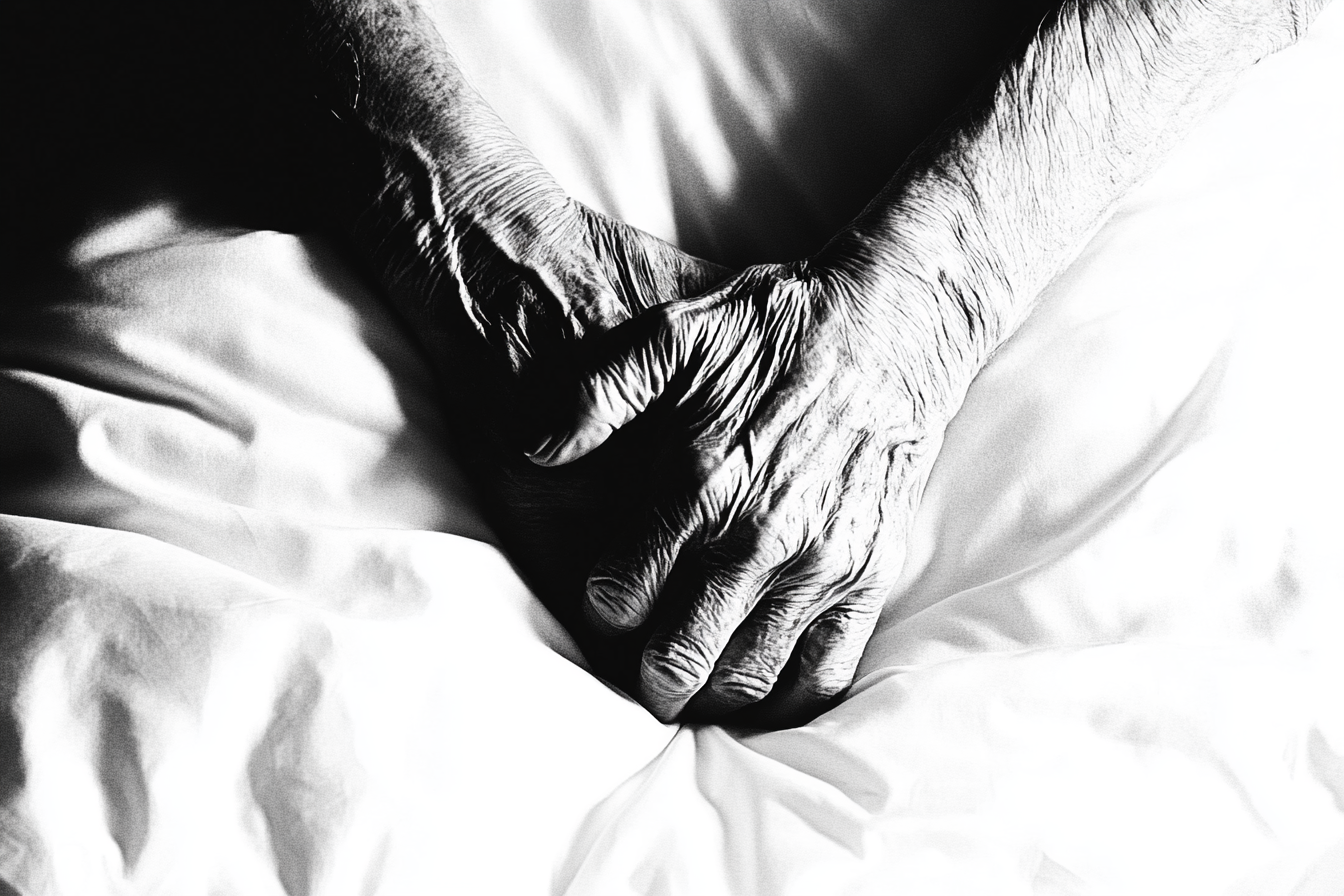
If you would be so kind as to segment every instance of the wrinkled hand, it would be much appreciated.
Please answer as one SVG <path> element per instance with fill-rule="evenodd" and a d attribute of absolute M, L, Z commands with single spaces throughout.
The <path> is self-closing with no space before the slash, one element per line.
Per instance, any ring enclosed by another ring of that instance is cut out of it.
<path fill-rule="evenodd" d="M 609 631 L 633 630 L 659 609 L 660 626 L 644 650 L 640 674 L 641 699 L 663 720 L 689 709 L 695 715 L 716 716 L 761 700 L 774 688 L 792 654 L 798 654 L 798 675 L 770 698 L 786 716 L 814 709 L 847 688 L 882 606 L 902 567 L 907 533 L 948 416 L 930 404 L 927 385 L 938 356 L 922 350 L 901 304 L 859 295 L 840 278 L 799 267 L 754 267 L 701 299 L 652 308 L 607 336 L 606 356 L 582 380 L 571 425 L 537 445 L 531 457 L 543 465 L 564 464 L 588 453 L 655 401 L 676 406 L 688 436 L 664 468 L 644 524 L 596 566 L 587 582 L 586 611 L 592 622 Z"/>
<path fill-rule="evenodd" d="M 448 280 L 459 280 L 460 298 L 475 329 L 511 382 L 520 382 L 531 369 L 570 354 L 578 344 L 613 327 L 651 306 L 697 295 L 731 275 L 729 270 L 686 254 L 652 235 L 596 212 L 570 199 L 521 205 L 525 212 L 491 218 L 491 211 L 465 201 L 452 210 L 453 271 Z"/>
<path fill-rule="evenodd" d="M 525 239 L 513 235 L 514 221 L 497 222 L 477 214 L 489 227 L 454 226 L 471 238 L 456 240 L 456 275 L 437 278 L 463 298 L 440 303 L 451 312 L 465 307 L 468 326 L 441 327 L 442 341 L 431 344 L 431 354 L 447 367 L 447 397 L 457 421 L 469 421 L 472 435 L 457 444 L 458 458 L 466 464 L 489 515 L 492 530 L 540 599 L 573 636 L 596 671 L 631 690 L 635 639 L 611 639 L 588 623 L 580 601 L 589 572 L 625 521 L 630 495 L 641 493 L 648 476 L 649 439 L 633 433 L 588 461 L 550 470 L 528 462 L 520 449 L 535 433 L 534 407 L 551 405 L 555 385 L 569 383 L 571 374 L 610 331 L 652 306 L 692 298 L 732 276 L 729 270 L 688 255 L 644 232 L 568 200 L 531 211 Z M 413 320 L 420 305 L 417 280 L 402 304 Z M 431 332 L 435 323 L 421 319 L 417 331 Z M 455 209 L 460 219 L 474 212 L 469 204 Z M 487 231 L 495 240 L 475 238 Z"/>

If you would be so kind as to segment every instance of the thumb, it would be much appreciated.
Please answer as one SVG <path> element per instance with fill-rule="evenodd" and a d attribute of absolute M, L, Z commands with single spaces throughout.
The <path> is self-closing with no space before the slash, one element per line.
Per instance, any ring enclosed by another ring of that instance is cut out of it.
<path fill-rule="evenodd" d="M 604 336 L 598 363 L 579 375 L 571 410 L 526 452 L 533 462 L 543 466 L 556 466 L 571 462 L 587 454 L 605 442 L 612 433 L 632 420 L 652 403 L 685 366 L 691 327 L 685 306 L 663 305 L 648 310 Z"/>

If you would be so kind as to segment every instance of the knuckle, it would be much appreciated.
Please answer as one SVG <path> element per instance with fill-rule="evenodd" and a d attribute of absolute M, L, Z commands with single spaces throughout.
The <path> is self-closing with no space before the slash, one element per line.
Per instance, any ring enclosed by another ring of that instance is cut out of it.
<path fill-rule="evenodd" d="M 694 443 L 691 458 L 691 466 L 699 486 L 701 499 L 715 503 L 726 503 L 731 498 L 737 500 L 744 498 L 749 481 L 748 466 L 743 449 L 737 445 L 731 445 L 718 436 L 702 436 Z"/>
<path fill-rule="evenodd" d="M 819 563 L 798 563 L 776 578 L 774 599 L 785 610 L 798 615 L 802 615 L 819 607 L 824 608 L 832 605 L 845 594 L 846 589 L 854 576 L 842 567 Z"/>
<path fill-rule="evenodd" d="M 806 518 L 799 514 L 776 511 L 757 511 L 748 517 L 747 531 L 752 553 L 757 556 L 764 565 L 776 567 L 797 559 L 801 552 L 800 545 L 806 543 L 807 531 Z"/>
<path fill-rule="evenodd" d="M 777 590 L 773 590 L 765 596 L 758 608 L 754 619 L 758 624 L 752 627 L 751 642 L 758 653 L 782 666 L 796 639 L 812 616 L 817 602 L 814 593 L 805 589 L 791 589 L 781 593 Z"/>
<path fill-rule="evenodd" d="M 835 608 L 837 615 L 848 617 L 864 612 L 868 603 L 867 595 L 872 591 L 869 582 L 879 561 L 874 551 L 851 544 L 847 549 L 834 552 L 820 564 L 819 577 L 827 583 L 829 600 L 844 600 L 844 604 Z"/>
<path fill-rule="evenodd" d="M 698 527 L 700 519 L 694 506 L 680 506 L 675 503 L 670 502 L 656 505 L 651 509 L 645 532 L 633 550 L 649 568 L 670 567 L 679 552 Z"/>
<path fill-rule="evenodd" d="M 672 302 L 657 306 L 650 312 L 655 339 L 659 340 L 664 350 L 674 350 L 678 347 L 701 344 L 705 338 L 701 323 L 703 314 L 695 301 L 687 302 Z"/>
<path fill-rule="evenodd" d="M 739 486 L 719 512 L 721 525 L 716 537 L 705 549 L 706 554 L 716 565 L 739 568 L 745 577 L 773 582 L 799 568 L 809 549 L 808 524 L 802 514 L 757 506 L 752 496 Z"/>
<path fill-rule="evenodd" d="M 881 587 L 863 584 L 853 588 L 845 601 L 832 609 L 838 634 L 851 636 L 857 633 L 865 632 L 875 626 L 884 604 L 886 589 Z"/>
<path fill-rule="evenodd" d="M 703 577 L 696 608 L 697 614 L 704 614 L 733 607 L 745 606 L 755 602 L 748 599 L 755 593 L 754 582 L 743 568 L 733 563 L 730 558 L 719 556 L 706 556 L 704 560 Z M 701 615 L 701 619 L 715 619 L 715 624 L 726 624 L 728 620 Z"/>

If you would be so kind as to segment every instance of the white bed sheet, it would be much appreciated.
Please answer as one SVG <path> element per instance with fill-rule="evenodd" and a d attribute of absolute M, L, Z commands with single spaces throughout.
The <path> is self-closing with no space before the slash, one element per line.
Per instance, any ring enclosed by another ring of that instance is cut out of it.
<path fill-rule="evenodd" d="M 158 206 L 94 233 L 73 250 L 71 279 L 48 284 L 0 326 L 0 558 L 6 601 L 0 729 L 0 878 L 23 893 L 726 893 L 1338 894 L 1344 874 L 1344 567 L 1336 341 L 1343 315 L 1337 265 L 1344 234 L 1344 11 L 1332 8 L 1302 44 L 1261 64 L 1100 234 L 976 383 L 947 440 L 921 510 L 900 592 L 888 607 L 847 702 L 803 729 L 763 734 L 664 726 L 584 672 L 572 645 L 490 544 L 447 454 L 428 376 L 389 317 L 319 242 L 282 235 L 201 233 Z M 758 117 L 765 144 L 808 67 L 786 51 L 812 45 L 862 72 L 876 41 L 861 41 L 864 10 L 785 4 L 757 19 L 716 3 L 547 3 L 439 4 L 442 28 L 489 98 L 578 195 L 666 236 L 712 225 L 666 163 L 667 120 L 705 182 L 733 195 L 732 102 Z M 776 147 L 806 196 L 810 147 Z M 733 88 L 709 102 L 709 83 Z"/>

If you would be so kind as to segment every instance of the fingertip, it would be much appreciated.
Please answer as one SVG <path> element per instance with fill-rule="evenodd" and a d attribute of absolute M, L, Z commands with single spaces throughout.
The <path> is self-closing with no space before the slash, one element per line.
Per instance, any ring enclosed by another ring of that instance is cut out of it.
<path fill-rule="evenodd" d="M 650 713 L 660 722 L 667 724 L 675 722 L 685 708 L 689 698 L 675 696 L 654 692 L 645 687 L 642 690 L 643 703 Z"/>
<path fill-rule="evenodd" d="M 539 466 L 548 467 L 562 466 L 575 460 L 587 453 L 590 449 L 582 449 L 574 447 L 571 442 L 571 437 L 565 436 L 551 436 L 541 441 L 536 447 L 526 450 L 525 454 L 531 462 Z"/>
<path fill-rule="evenodd" d="M 527 459 L 537 466 L 549 468 L 563 465 L 569 461 L 563 456 L 556 453 L 542 450 L 544 451 L 526 452 Z"/>
<path fill-rule="evenodd" d="M 552 466 L 556 465 L 553 459 L 557 448 L 563 438 L 548 434 L 537 439 L 531 446 L 524 449 L 525 456 L 532 462 L 540 466 Z"/>
<path fill-rule="evenodd" d="M 572 462 L 588 454 L 605 443 L 616 428 L 604 421 L 592 423 L 585 422 L 570 432 L 548 435 L 538 440 L 532 448 L 525 450 L 526 456 L 535 464 L 546 467 L 561 466 Z"/>
<path fill-rule="evenodd" d="M 649 699 L 646 694 L 645 705 L 649 712 L 660 722 L 664 724 L 670 724 L 676 722 L 679 715 L 684 707 L 684 701 L 661 703 Z"/>
<path fill-rule="evenodd" d="M 656 718 L 665 723 L 675 721 L 699 687 L 700 682 L 687 680 L 684 674 L 667 663 L 665 659 L 660 661 L 646 652 L 640 671 L 640 689 L 643 703 Z"/>
<path fill-rule="evenodd" d="M 863 621 L 855 622 L 839 608 L 833 608 L 816 621 L 804 634 L 799 646 L 800 664 L 799 674 L 782 702 L 795 714 L 833 705 L 842 700 L 852 683 L 873 626 Z"/>
<path fill-rule="evenodd" d="M 584 606 L 586 618 L 597 628 L 613 633 L 625 632 L 637 627 L 643 620 L 627 592 L 613 583 L 603 576 L 594 576 L 589 579 L 586 590 Z"/>

